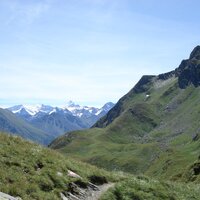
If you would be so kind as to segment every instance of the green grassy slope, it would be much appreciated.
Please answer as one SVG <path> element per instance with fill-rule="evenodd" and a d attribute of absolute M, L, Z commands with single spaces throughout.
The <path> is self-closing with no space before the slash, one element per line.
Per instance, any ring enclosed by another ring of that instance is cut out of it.
<path fill-rule="evenodd" d="M 72 155 L 83 160 L 111 170 L 116 169 L 122 169 L 126 171 L 136 173 L 145 172 L 149 175 L 155 175 L 165 174 L 168 176 L 167 170 L 161 171 L 160 174 L 158 169 L 162 168 L 158 164 L 160 162 L 162 166 L 168 159 L 174 160 L 175 164 L 177 157 L 182 158 L 186 166 L 197 158 L 199 152 L 195 150 L 199 142 L 192 141 L 193 134 L 198 130 L 198 123 L 190 117 L 190 113 L 188 113 L 189 106 L 190 108 L 194 119 L 198 119 L 200 117 L 198 112 L 193 112 L 196 108 L 196 106 L 191 98 L 187 98 L 181 105 L 176 105 L 176 102 L 171 104 L 178 107 L 171 111 L 166 110 L 166 109 L 170 102 L 177 101 L 185 96 L 186 98 L 192 90 L 197 102 L 200 97 L 200 89 L 192 87 L 182 91 L 176 86 L 178 80 L 174 79 L 167 84 L 160 88 L 152 90 L 150 93 L 150 98 L 146 99 L 145 93 L 141 93 L 139 97 L 133 98 L 128 108 L 117 118 L 109 125 L 105 128 L 94 128 L 84 132 L 80 131 L 71 133 L 67 136 L 62 137 L 57 139 L 51 146 L 68 155 Z M 173 87 L 177 89 L 174 90 L 179 90 L 173 98 L 165 94 Z M 178 170 L 174 164 L 175 169 L 171 168 L 170 169 L 169 173 L 173 174 L 172 169 L 175 175 Z M 189 127 L 187 127 L 187 122 L 189 123 Z M 184 163 L 179 162 L 181 166 Z M 190 105 L 194 105 L 192 109 Z M 191 155 L 186 153 L 191 152 Z"/>
<path fill-rule="evenodd" d="M 50 199 L 57 200 L 61 199 L 60 194 L 71 190 L 72 183 L 80 183 L 84 186 L 88 181 L 92 181 L 92 177 L 99 177 L 105 179 L 109 182 L 115 182 L 115 186 L 103 195 L 101 199 L 104 200 L 121 200 L 136 199 L 140 200 L 147 199 L 163 200 L 164 199 L 183 200 L 192 199 L 196 200 L 200 199 L 199 186 L 198 184 L 187 184 L 177 183 L 158 181 L 142 176 L 133 177 L 133 175 L 115 172 L 111 173 L 93 166 L 75 160 L 64 156 L 57 152 L 24 140 L 18 137 L 0 133 L 0 191 L 14 196 L 18 196 L 25 200 L 31 200 L 35 199 L 42 200 L 48 200 Z M 69 169 L 80 175 L 83 179 L 74 178 L 67 176 Z"/>
<path fill-rule="evenodd" d="M 91 181 L 91 177 L 94 175 L 100 177 L 105 177 L 109 181 L 118 181 L 121 176 L 101 170 L 96 167 L 65 157 L 57 152 L 51 150 L 43 147 L 39 145 L 26 141 L 18 137 L 6 134 L 0 133 L 0 192 L 4 192 L 13 196 L 20 196 L 24 200 L 30 200 L 35 199 L 44 200 L 51 199 L 55 200 L 60 199 L 60 192 L 64 192 L 69 190 L 70 183 L 77 181 L 77 178 L 67 177 L 68 170 L 72 170 L 74 172 L 78 174 L 84 179 L 80 181 L 85 182 Z"/>
<path fill-rule="evenodd" d="M 52 143 L 51 147 L 67 155 L 72 155 L 84 161 L 112 170 L 122 170 L 134 173 L 145 173 L 150 176 L 162 178 L 178 179 L 184 172 L 184 168 L 194 162 L 199 155 L 199 148 L 200 140 L 194 139 L 199 133 L 199 128 L 200 108 L 199 104 L 200 94 L 200 87 L 196 83 L 198 77 L 200 80 L 200 74 L 198 74 L 200 56 L 199 55 L 186 61 L 175 71 L 157 76 L 144 76 L 130 92 L 120 99 L 114 108 L 91 129 L 84 131 L 73 132 L 68 135 L 59 138 Z M 192 74 L 197 74 L 194 79 Z"/>
<path fill-rule="evenodd" d="M 101 198 L 101 200 L 155 200 L 193 200 L 198 199 L 200 198 L 199 193 L 199 185 L 189 184 L 177 183 L 158 181 L 143 176 L 133 177 L 130 176 L 129 179 L 127 179 L 116 184 L 116 186 L 104 194 Z"/>
<path fill-rule="evenodd" d="M 0 108 L 0 131 L 3 131 L 8 132 L 12 134 L 18 135 L 26 139 L 34 141 L 38 143 L 47 145 L 54 137 L 43 131 L 39 129 L 38 129 L 27 122 L 21 119 L 16 116 L 10 111 L 3 109 Z"/>

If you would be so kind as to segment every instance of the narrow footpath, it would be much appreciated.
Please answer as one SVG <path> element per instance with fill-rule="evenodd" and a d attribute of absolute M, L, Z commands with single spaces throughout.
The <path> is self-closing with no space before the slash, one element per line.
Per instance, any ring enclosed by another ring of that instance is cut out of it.
<path fill-rule="evenodd" d="M 88 195 L 85 200 L 99 200 L 99 199 L 101 196 L 102 195 L 106 192 L 109 188 L 114 187 L 114 183 L 108 183 L 110 184 L 105 184 L 101 186 L 97 186 L 99 187 L 99 191 L 92 191 L 88 193 Z"/>

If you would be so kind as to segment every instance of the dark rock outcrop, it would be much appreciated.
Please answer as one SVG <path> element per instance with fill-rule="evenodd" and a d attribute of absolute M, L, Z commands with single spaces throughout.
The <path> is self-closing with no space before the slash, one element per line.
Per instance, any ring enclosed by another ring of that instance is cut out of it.
<path fill-rule="evenodd" d="M 199 140 L 200 139 L 200 135 L 198 133 L 194 135 L 192 139 L 193 142 L 194 140 L 194 142 Z"/>
<path fill-rule="evenodd" d="M 7 194 L 0 192 L 0 200 L 23 200 L 19 197 L 13 197 Z"/>
<path fill-rule="evenodd" d="M 195 163 L 194 165 L 193 172 L 194 170 L 194 175 L 199 175 L 200 173 L 200 163 Z"/>
<path fill-rule="evenodd" d="M 185 60 L 182 61 L 180 65 L 175 71 L 176 78 L 177 76 L 178 78 L 178 83 L 180 88 L 183 89 L 184 89 L 191 84 L 192 84 L 196 87 L 200 86 L 200 46 L 197 46 L 192 52 L 189 59 Z"/>
<path fill-rule="evenodd" d="M 157 76 L 151 75 L 144 75 L 135 86 L 133 89 L 135 93 L 139 93 L 144 92 L 148 90 L 148 86 L 152 79 L 153 78 Z"/>
<path fill-rule="evenodd" d="M 191 52 L 190 57 L 189 59 L 193 59 L 194 58 L 200 60 L 200 46 L 196 46 L 198 47 L 195 47 L 193 51 Z"/>
<path fill-rule="evenodd" d="M 162 80 L 166 80 L 170 78 L 174 75 L 175 75 L 175 70 L 173 70 L 173 71 L 165 73 L 158 75 L 158 79 Z"/>

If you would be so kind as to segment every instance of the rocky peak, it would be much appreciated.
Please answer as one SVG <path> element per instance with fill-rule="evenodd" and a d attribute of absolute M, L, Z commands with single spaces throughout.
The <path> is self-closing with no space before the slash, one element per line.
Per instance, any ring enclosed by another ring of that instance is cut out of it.
<path fill-rule="evenodd" d="M 190 59 L 195 59 L 193 58 L 197 59 L 200 59 L 200 46 L 196 46 L 192 52 L 191 52 L 189 60 Z"/>
<path fill-rule="evenodd" d="M 72 100 L 69 100 L 67 103 L 67 107 L 81 107 L 77 104 L 75 104 Z"/>
<path fill-rule="evenodd" d="M 107 112 L 112 108 L 115 104 L 111 102 L 109 102 L 105 104 L 103 104 L 105 105 L 101 108 Z"/>
<path fill-rule="evenodd" d="M 183 89 L 192 84 L 196 87 L 200 86 L 200 46 L 196 46 L 198 47 L 195 47 L 191 54 L 189 59 L 185 60 L 183 60 L 179 66 L 175 71 L 176 78 L 177 76 L 178 78 L 179 87 L 182 89 Z"/>
<path fill-rule="evenodd" d="M 174 76 L 175 72 L 176 71 L 172 71 L 158 75 L 158 79 L 163 80 L 169 79 L 170 78 Z"/>

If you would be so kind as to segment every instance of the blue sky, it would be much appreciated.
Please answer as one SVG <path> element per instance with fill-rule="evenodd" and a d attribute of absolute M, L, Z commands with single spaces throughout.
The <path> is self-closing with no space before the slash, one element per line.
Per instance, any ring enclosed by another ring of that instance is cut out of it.
<path fill-rule="evenodd" d="M 0 0 L 0 69 L 1 73 L 0 84 L 0 106 L 8 106 L 18 104 L 30 104 L 41 103 L 55 105 L 63 105 L 70 99 L 82 105 L 100 106 L 109 101 L 115 102 L 132 88 L 143 74 L 157 74 L 169 71 L 177 67 L 182 59 L 187 58 L 192 49 L 200 43 L 200 14 L 199 10 L 200 4 L 199 0 L 170 0 L 166 1 L 154 0 L 43 0 Z"/>

